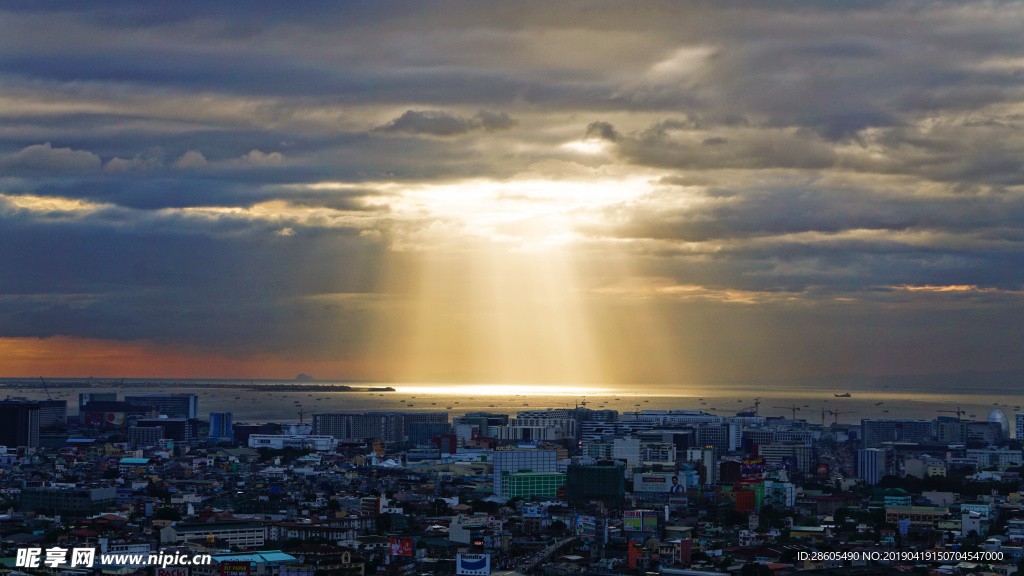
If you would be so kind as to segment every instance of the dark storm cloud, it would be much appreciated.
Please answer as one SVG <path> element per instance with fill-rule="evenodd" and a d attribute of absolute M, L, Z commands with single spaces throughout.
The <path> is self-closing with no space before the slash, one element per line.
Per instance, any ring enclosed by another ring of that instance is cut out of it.
<path fill-rule="evenodd" d="M 0 294 L 4 294 L 0 322 L 7 336 L 47 337 L 55 334 L 123 340 L 148 339 L 158 342 L 187 342 L 223 352 L 244 354 L 269 349 L 329 348 L 352 338 L 358 331 L 343 337 L 334 322 L 344 325 L 347 317 L 365 315 L 362 310 L 378 288 L 380 258 L 385 245 L 353 228 L 308 226 L 292 222 L 256 222 L 237 216 L 203 217 L 178 213 L 144 214 L 116 207 L 84 215 L 18 210 L 0 203 L 0 214 L 6 224 L 0 230 L 0 268 L 20 272 L 0 277 Z M 365 296 L 345 302 L 318 301 L 312 297 L 341 293 Z M 324 264 L 343 261 L 343 270 Z"/>
<path fill-rule="evenodd" d="M 616 141 L 619 137 L 619 135 L 611 124 L 607 122 L 602 122 L 594 122 L 588 125 L 585 136 L 587 138 L 596 138 L 612 142 Z"/>
<path fill-rule="evenodd" d="M 624 238 L 647 239 L 659 242 L 643 252 L 647 273 L 674 278 L 679 282 L 729 290 L 802 293 L 808 298 L 848 296 L 882 301 L 892 286 L 972 286 L 1017 292 L 1024 286 L 1024 200 L 1018 195 L 998 192 L 960 193 L 950 190 L 912 195 L 897 189 L 866 189 L 829 186 L 822 182 L 806 182 L 798 185 L 718 191 L 697 198 L 695 205 L 665 211 L 663 199 L 679 192 L 666 189 L 615 215 L 623 223 L 614 229 L 592 231 L 597 235 L 613 234 Z M 707 248 L 664 249 L 663 243 L 673 246 L 680 242 Z"/>
<path fill-rule="evenodd" d="M 374 132 L 385 134 L 426 135 L 445 137 L 465 134 L 472 131 L 481 130 L 489 132 L 508 130 L 516 126 L 517 122 L 506 113 L 501 113 L 482 110 L 472 117 L 468 118 L 452 115 L 442 111 L 417 111 L 409 110 L 383 126 L 376 128 Z"/>
<path fill-rule="evenodd" d="M 20 150 L 0 159 L 0 168 L 9 174 L 43 174 L 88 172 L 98 170 L 101 162 L 99 157 L 91 152 L 66 148 L 54 148 L 49 141 L 42 144 L 28 146 Z"/>

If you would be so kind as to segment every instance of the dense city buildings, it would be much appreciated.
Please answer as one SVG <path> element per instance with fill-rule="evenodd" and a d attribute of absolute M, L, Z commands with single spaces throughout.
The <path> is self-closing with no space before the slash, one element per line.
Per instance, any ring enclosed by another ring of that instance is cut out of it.
<path fill-rule="evenodd" d="M 823 563 L 800 559 L 799 553 L 862 550 L 944 551 L 982 549 L 1004 555 L 990 566 L 998 576 L 1011 575 L 1024 547 L 1023 449 L 1001 411 L 983 421 L 938 415 L 934 420 L 865 419 L 853 425 L 761 416 L 749 411 L 727 416 L 692 410 L 637 410 L 627 414 L 582 408 L 534 408 L 513 414 L 382 411 L 314 414 L 310 421 L 237 422 L 231 412 L 209 412 L 204 419 L 183 416 L 202 407 L 190 395 L 118 395 L 98 392 L 81 395 L 78 414 L 67 415 L 61 402 L 0 401 L 0 431 L 7 442 L 0 454 L 0 491 L 11 509 L 0 530 L 51 545 L 117 550 L 210 552 L 213 565 L 195 570 L 192 576 L 233 576 L 222 572 L 244 564 L 264 576 L 487 576 L 491 574 L 637 576 L 652 572 L 672 576 L 817 574 Z M 900 563 L 840 561 L 829 564 L 828 570 L 885 570 L 909 569 Z M 5 547 L 11 555 L 28 540 L 18 536 Z"/>

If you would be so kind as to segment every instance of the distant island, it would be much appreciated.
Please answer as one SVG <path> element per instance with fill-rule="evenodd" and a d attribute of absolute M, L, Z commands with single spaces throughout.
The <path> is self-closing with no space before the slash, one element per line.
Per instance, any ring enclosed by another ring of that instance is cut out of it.
<path fill-rule="evenodd" d="M 296 376 L 294 380 L 298 382 L 310 382 L 315 381 L 315 378 L 306 374 L 301 373 Z"/>

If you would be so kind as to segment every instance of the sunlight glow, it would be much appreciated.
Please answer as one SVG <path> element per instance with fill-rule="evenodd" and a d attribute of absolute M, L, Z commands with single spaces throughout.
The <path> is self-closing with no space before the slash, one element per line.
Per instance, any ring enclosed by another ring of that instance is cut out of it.
<path fill-rule="evenodd" d="M 16 195 L 0 194 L 0 201 L 4 201 L 17 208 L 37 212 L 91 212 L 110 205 L 91 202 L 85 200 L 59 197 L 49 197 L 30 195 Z"/>
<path fill-rule="evenodd" d="M 617 202 L 628 201 L 648 192 L 648 179 L 620 179 L 605 181 L 563 181 L 536 179 L 503 181 L 475 180 L 397 188 L 387 183 L 391 217 L 420 225 L 406 226 L 391 238 L 392 255 L 414 259 L 418 273 L 414 278 L 391 278 L 389 290 L 406 294 L 411 312 L 391 327 L 404 342 L 404 379 L 550 383 L 560 389 L 566 385 L 606 382 L 604 365 L 595 342 L 594 331 L 571 247 L 581 239 L 578 228 L 598 216 L 594 211 Z"/>
<path fill-rule="evenodd" d="M 568 396 L 605 395 L 612 394 L 611 390 L 602 388 L 553 385 L 540 386 L 536 385 L 503 385 L 489 384 L 485 385 L 430 385 L 396 386 L 396 392 L 402 394 L 437 394 L 457 396 L 467 395 L 496 396 L 533 395 L 550 396 Z"/>
<path fill-rule="evenodd" d="M 610 143 L 604 140 L 592 139 L 568 142 L 562 145 L 562 148 L 575 152 L 584 154 L 593 155 L 605 153 L 609 151 L 611 147 Z"/>

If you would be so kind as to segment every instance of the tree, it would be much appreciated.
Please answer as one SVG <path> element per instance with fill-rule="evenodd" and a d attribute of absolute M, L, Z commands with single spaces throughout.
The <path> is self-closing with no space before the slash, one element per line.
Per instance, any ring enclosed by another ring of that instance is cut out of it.
<path fill-rule="evenodd" d="M 497 503 L 480 499 L 479 499 L 468 502 L 474 513 L 485 513 L 493 515 L 498 514 L 500 507 Z"/>
<path fill-rule="evenodd" d="M 820 520 L 817 516 L 811 515 L 806 515 L 799 517 L 796 523 L 801 526 L 820 526 Z"/>
<path fill-rule="evenodd" d="M 842 507 L 837 509 L 833 516 L 835 523 L 837 527 L 842 528 L 845 524 L 846 519 L 850 517 L 850 511 L 848 508 Z"/>

